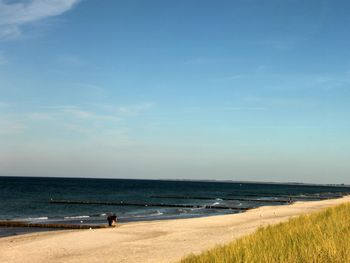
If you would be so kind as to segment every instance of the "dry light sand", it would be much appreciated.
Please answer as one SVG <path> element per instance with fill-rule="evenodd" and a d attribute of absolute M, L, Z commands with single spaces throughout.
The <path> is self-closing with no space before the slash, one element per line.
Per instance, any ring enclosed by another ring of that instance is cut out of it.
<path fill-rule="evenodd" d="M 345 198 L 312 202 L 300 202 L 287 206 L 262 207 L 239 214 L 207 217 L 201 218 L 130 223 L 121 225 L 115 228 L 92 230 L 83 230 L 48 232 L 11 237 L 0 238 L 0 262 L 33 262 L 37 263 L 44 262 L 140 262 L 150 262 L 154 263 L 161 262 L 176 262 L 189 253 L 198 253 L 206 250 L 218 244 L 223 244 L 255 231 L 258 227 L 285 221 L 291 217 L 316 211 L 350 201 L 350 195 Z"/>

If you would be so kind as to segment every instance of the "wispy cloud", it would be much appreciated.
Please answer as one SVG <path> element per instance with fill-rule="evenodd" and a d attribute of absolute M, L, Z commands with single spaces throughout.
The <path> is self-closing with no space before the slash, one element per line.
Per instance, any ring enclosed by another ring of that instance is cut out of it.
<path fill-rule="evenodd" d="M 92 121 L 111 122 L 116 122 L 121 119 L 115 114 L 109 114 L 99 113 L 94 111 L 88 110 L 83 109 L 77 106 L 71 105 L 63 105 L 61 106 L 50 107 L 47 111 L 33 112 L 27 114 L 27 119 L 31 120 L 40 121 L 49 121 L 56 120 L 54 121 L 64 120 L 68 119 L 77 121 L 78 120 Z"/>
<path fill-rule="evenodd" d="M 28 119 L 35 120 L 52 120 L 55 118 L 51 115 L 53 114 L 41 112 L 32 112 L 34 113 L 30 113 L 28 117 L 30 118 Z"/>
<path fill-rule="evenodd" d="M 258 109 L 259 107 L 272 110 L 275 109 L 285 109 L 287 108 L 292 109 L 296 109 L 315 108 L 319 106 L 319 102 L 316 100 L 312 98 L 300 98 L 278 97 L 260 97 L 257 96 L 253 97 L 246 97 L 241 99 L 243 104 L 250 105 L 255 105 Z"/>
<path fill-rule="evenodd" d="M 7 40 L 14 39 L 20 36 L 21 34 L 21 32 L 18 26 L 13 25 L 9 25 L 5 26 L 0 25 L 0 40 Z"/>
<path fill-rule="evenodd" d="M 185 61 L 184 64 L 187 65 L 192 65 L 205 64 L 211 62 L 211 59 L 204 57 L 195 57 L 197 58 L 192 58 Z"/>
<path fill-rule="evenodd" d="M 142 104 L 138 104 L 123 106 L 115 106 L 107 104 L 96 104 L 93 109 L 89 108 L 88 110 L 76 105 L 64 105 L 49 107 L 46 111 L 38 112 L 32 112 L 26 116 L 28 119 L 37 120 L 50 120 L 66 118 L 72 118 L 82 120 L 93 121 L 116 122 L 131 117 L 139 115 L 151 109 L 154 105 L 151 103 L 144 103 Z"/>
<path fill-rule="evenodd" d="M 0 39 L 10 39 L 15 38 L 21 35 L 21 26 L 33 22 L 56 16 L 60 15 L 68 11 L 74 7 L 80 0 L 42 0 L 16 1 L 16 3 L 10 3 L 4 0 L 0 0 Z"/>
<path fill-rule="evenodd" d="M 85 60 L 75 55 L 67 54 L 63 54 L 65 55 L 60 55 L 57 57 L 57 61 L 60 63 L 71 66 L 83 66 L 88 64 L 89 63 Z"/>
<path fill-rule="evenodd" d="M 214 82 L 228 81 L 240 79 L 248 77 L 248 75 L 242 74 L 234 74 L 232 75 L 220 77 L 213 79 Z"/>
<path fill-rule="evenodd" d="M 87 83 L 77 82 L 73 82 L 75 83 L 70 83 L 70 85 L 77 87 L 83 88 L 85 89 L 96 90 L 100 91 L 104 89 L 99 86 L 94 84 Z"/>
<path fill-rule="evenodd" d="M 108 108 L 96 105 L 85 106 L 77 105 L 64 105 L 40 107 L 36 107 L 36 111 L 29 111 L 17 110 L 5 102 L 0 102 L 0 136 L 15 136 L 23 134 L 33 134 L 33 136 L 42 136 L 48 139 L 54 138 L 58 139 L 73 138 L 81 138 L 85 140 L 96 140 L 103 137 L 102 141 L 106 142 L 109 141 L 127 140 L 129 135 L 129 128 L 133 129 L 135 124 L 128 121 L 133 118 L 137 119 L 139 115 L 145 112 L 153 106 L 151 103 L 137 104 L 127 106 Z"/>
<path fill-rule="evenodd" d="M 1 118 L 0 116 L 0 135 L 9 134 L 11 135 L 14 134 L 20 133 L 24 131 L 26 127 L 25 126 L 23 123 L 17 121 L 6 119 L 8 118 Z"/>
<path fill-rule="evenodd" d="M 210 81 L 218 82 L 233 81 L 238 80 L 245 79 L 258 76 L 260 74 L 266 69 L 266 66 L 264 65 L 259 65 L 254 69 L 249 72 L 244 73 L 239 73 L 220 77 L 215 78 Z"/>
<path fill-rule="evenodd" d="M 238 111 L 263 111 L 267 109 L 268 108 L 257 106 L 247 106 L 241 105 L 243 106 L 238 105 L 240 106 L 224 106 L 204 107 L 191 107 L 185 110 L 186 113 L 195 113 L 214 112 L 219 112 Z"/>
<path fill-rule="evenodd" d="M 121 119 L 116 116 L 112 115 L 98 114 L 94 112 L 84 110 L 76 106 L 64 106 L 60 107 L 63 113 L 70 114 L 75 117 L 80 119 L 91 120 L 91 119 L 98 120 L 102 120 L 117 121 Z"/>
<path fill-rule="evenodd" d="M 107 90 L 103 87 L 99 85 L 91 83 L 79 82 L 74 82 L 72 83 L 67 83 L 68 86 L 70 86 L 76 90 L 79 90 L 79 92 L 82 92 L 82 96 L 93 97 L 95 100 L 104 99 L 108 96 L 108 94 Z"/>
<path fill-rule="evenodd" d="M 302 40 L 296 39 L 275 39 L 271 38 L 273 39 L 265 39 L 258 42 L 257 44 L 263 46 L 269 47 L 273 49 L 284 51 L 285 50 L 289 50 L 294 49 L 298 42 Z"/>
<path fill-rule="evenodd" d="M 143 104 L 133 105 L 118 107 L 118 112 L 124 114 L 132 115 L 136 115 L 142 113 L 151 109 L 154 105 L 151 103 L 145 103 Z"/>

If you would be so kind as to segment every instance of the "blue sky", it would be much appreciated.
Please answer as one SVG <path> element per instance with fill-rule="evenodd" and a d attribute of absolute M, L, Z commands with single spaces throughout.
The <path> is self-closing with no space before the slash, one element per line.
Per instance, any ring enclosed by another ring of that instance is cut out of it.
<path fill-rule="evenodd" d="M 0 0 L 0 175 L 135 178 L 217 179 L 330 183 L 350 183 L 350 164 L 348 160 L 350 145 L 350 48 L 348 1 L 300 1 L 296 0 L 244 1 L 190 1 L 34 0 L 12 1 Z"/>

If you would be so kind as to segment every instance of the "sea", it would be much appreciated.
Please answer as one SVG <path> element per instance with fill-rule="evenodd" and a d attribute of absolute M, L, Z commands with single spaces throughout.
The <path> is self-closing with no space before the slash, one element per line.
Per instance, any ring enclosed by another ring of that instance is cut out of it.
<path fill-rule="evenodd" d="M 290 202 L 320 200 L 339 197 L 350 194 L 350 187 L 337 185 L 317 185 L 237 182 L 162 180 L 99 179 L 66 178 L 20 177 L 0 177 L 0 221 L 6 220 L 39 223 L 85 224 L 92 225 L 107 224 L 106 218 L 110 214 L 116 214 L 119 223 L 138 221 L 199 217 L 228 214 L 241 213 L 249 209 L 269 205 L 288 205 Z M 15 228 L 0 227 L 0 237 L 42 230 L 41 229 Z"/>

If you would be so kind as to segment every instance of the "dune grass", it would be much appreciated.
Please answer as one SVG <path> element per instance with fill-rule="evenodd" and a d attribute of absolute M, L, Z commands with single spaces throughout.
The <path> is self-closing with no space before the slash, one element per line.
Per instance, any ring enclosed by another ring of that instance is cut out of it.
<path fill-rule="evenodd" d="M 252 234 L 223 246 L 219 246 L 202 254 L 197 256 L 191 255 L 182 260 L 181 263 L 216 263 L 247 262 L 251 263 L 258 262 L 279 263 L 283 262 L 302 263 L 308 262 L 327 263 L 341 263 L 350 262 L 350 204 L 348 203 L 333 208 L 329 208 L 323 211 L 291 219 L 287 222 L 276 225 L 263 228 Z"/>

